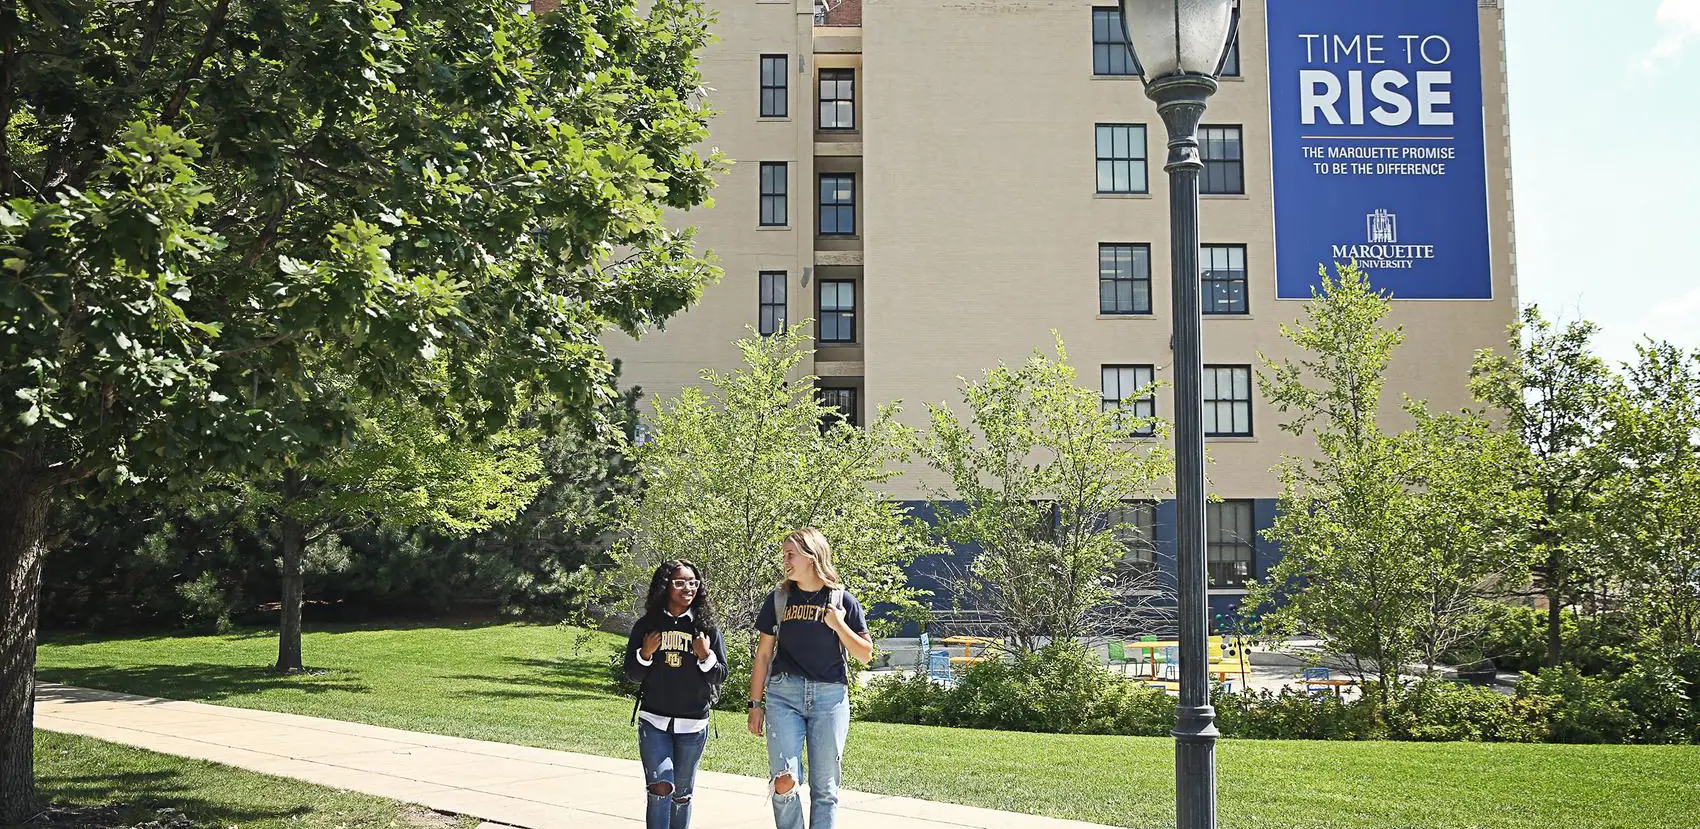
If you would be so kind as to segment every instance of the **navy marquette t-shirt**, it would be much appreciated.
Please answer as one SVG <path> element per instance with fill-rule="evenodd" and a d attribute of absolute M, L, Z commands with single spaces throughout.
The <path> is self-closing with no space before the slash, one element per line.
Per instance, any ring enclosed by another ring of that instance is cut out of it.
<path fill-rule="evenodd" d="M 815 681 L 847 684 L 848 680 L 837 634 L 824 622 L 825 606 L 832 592 L 830 587 L 815 591 L 804 591 L 789 581 L 790 592 L 782 630 L 778 631 L 779 647 L 772 666 L 772 674 L 788 674 Z M 858 601 L 846 591 L 843 598 L 847 626 L 853 631 L 868 635 L 863 610 Z M 755 624 L 759 632 L 775 634 L 775 605 L 771 593 L 766 599 Z"/>

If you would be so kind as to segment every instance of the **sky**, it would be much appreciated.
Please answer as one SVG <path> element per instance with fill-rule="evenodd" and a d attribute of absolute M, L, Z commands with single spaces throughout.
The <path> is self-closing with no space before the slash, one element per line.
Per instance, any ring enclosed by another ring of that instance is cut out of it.
<path fill-rule="evenodd" d="M 1520 301 L 1539 304 L 1550 319 L 1590 319 L 1603 329 L 1596 342 L 1598 354 L 1614 362 L 1634 359 L 1635 345 L 1646 336 L 1700 349 L 1700 0 L 1505 0 Z"/>

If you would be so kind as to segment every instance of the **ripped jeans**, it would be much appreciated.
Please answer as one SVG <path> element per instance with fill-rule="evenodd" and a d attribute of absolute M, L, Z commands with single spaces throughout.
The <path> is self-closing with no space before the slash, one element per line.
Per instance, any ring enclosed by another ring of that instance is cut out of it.
<path fill-rule="evenodd" d="M 807 777 L 810 796 L 809 829 L 834 829 L 841 776 L 841 761 L 847 739 L 850 717 L 848 690 L 845 684 L 814 682 L 784 673 L 769 678 L 766 688 L 766 732 L 771 782 L 789 774 L 793 787 L 784 794 L 775 793 L 772 799 L 776 829 L 805 829 L 799 785 L 805 745 L 807 749 Z"/>
<path fill-rule="evenodd" d="M 671 733 L 659 729 L 641 719 L 638 724 L 639 748 L 646 784 L 649 788 L 646 821 L 646 829 L 688 829 L 694 780 L 708 735 L 706 730 L 693 733 Z"/>

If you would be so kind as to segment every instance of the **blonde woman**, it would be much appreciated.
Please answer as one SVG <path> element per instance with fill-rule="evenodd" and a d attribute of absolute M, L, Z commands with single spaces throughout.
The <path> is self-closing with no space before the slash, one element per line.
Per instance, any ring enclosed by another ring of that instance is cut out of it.
<path fill-rule="evenodd" d="M 759 646 L 752 673 L 748 727 L 752 734 L 767 737 L 776 829 L 804 829 L 804 815 L 798 785 L 805 748 L 810 796 L 809 829 L 834 829 L 841 771 L 850 718 L 848 657 L 864 663 L 871 661 L 873 646 L 861 604 L 844 589 L 832 562 L 828 541 L 818 529 L 808 528 L 793 532 L 782 542 L 783 566 L 787 577 L 767 598 L 757 620 Z"/>

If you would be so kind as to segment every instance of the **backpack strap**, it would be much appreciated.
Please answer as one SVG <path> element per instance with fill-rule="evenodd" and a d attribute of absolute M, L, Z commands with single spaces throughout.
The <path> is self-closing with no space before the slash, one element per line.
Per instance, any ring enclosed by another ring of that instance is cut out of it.
<path fill-rule="evenodd" d="M 842 608 L 844 604 L 845 590 L 841 588 L 833 588 L 828 597 L 828 606 Z M 848 652 L 841 640 L 837 641 L 847 685 L 850 681 L 850 674 Z"/>
<path fill-rule="evenodd" d="M 634 698 L 634 705 L 630 725 L 636 728 L 639 709 L 647 686 L 647 682 L 651 671 L 646 671 L 644 677 Z"/>
<path fill-rule="evenodd" d="M 789 582 L 771 592 L 775 610 L 774 645 L 773 653 L 770 657 L 770 663 L 777 658 L 779 646 L 779 637 L 783 626 L 784 616 L 788 604 Z"/>

